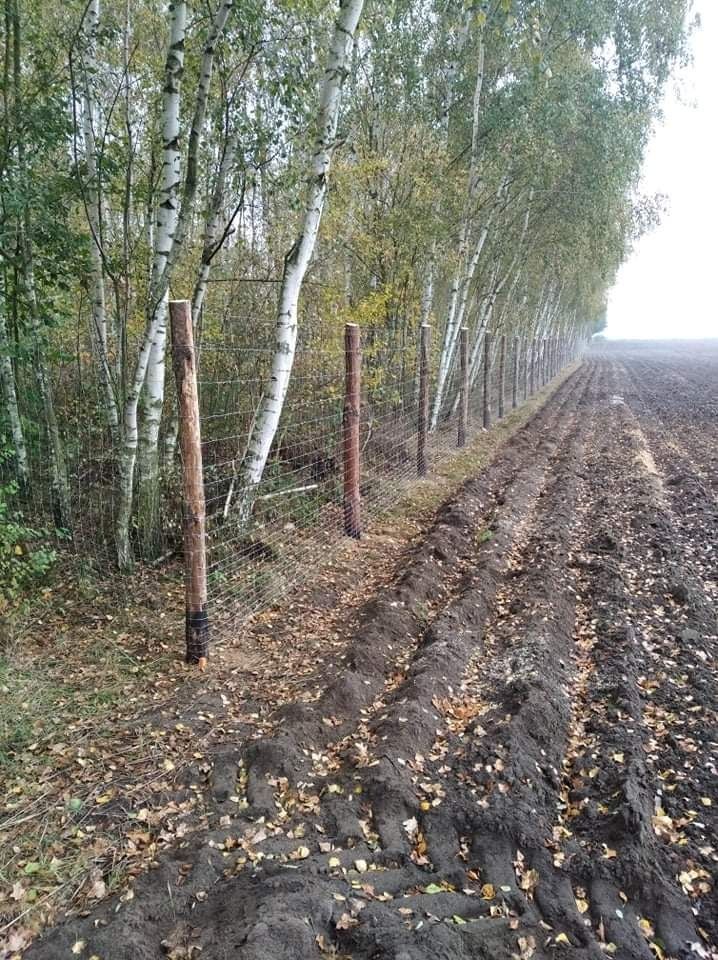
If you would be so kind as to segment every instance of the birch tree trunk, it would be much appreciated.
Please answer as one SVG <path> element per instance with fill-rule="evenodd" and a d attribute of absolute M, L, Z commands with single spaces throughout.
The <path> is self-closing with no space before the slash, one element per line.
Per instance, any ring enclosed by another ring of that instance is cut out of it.
<path fill-rule="evenodd" d="M 157 446 L 163 401 L 168 298 L 166 269 L 177 224 L 180 180 L 180 92 L 184 58 L 184 43 L 186 23 L 186 3 L 180 0 L 170 5 L 170 34 L 165 69 L 165 85 L 163 93 L 162 126 L 163 154 L 153 260 L 145 330 L 123 412 L 123 446 L 120 461 L 120 478 L 116 530 L 116 547 L 120 569 L 129 570 L 133 562 L 129 531 L 133 503 L 135 462 L 140 459 L 142 501 L 140 505 L 144 545 L 154 542 L 159 499 L 159 467 Z M 141 453 L 138 459 L 138 405 L 144 384 L 145 388 L 142 407 L 143 416 Z"/>
<path fill-rule="evenodd" d="M 454 89 L 459 67 L 459 61 L 468 39 L 472 15 L 472 11 L 467 8 L 458 33 L 457 42 L 454 57 L 448 66 L 444 108 L 441 122 L 443 130 L 444 146 L 448 153 L 451 114 L 454 104 Z M 435 288 L 435 269 L 436 245 L 433 241 L 429 254 L 422 297 L 420 327 L 429 322 L 432 314 Z M 417 374 L 415 389 L 417 400 L 419 391 L 419 379 Z M 417 362 L 417 372 L 420 367 Z"/>
<path fill-rule="evenodd" d="M 144 556 L 153 557 L 161 546 L 159 437 L 164 403 L 169 281 L 188 230 L 196 192 L 200 137 L 203 130 L 217 44 L 233 6 L 233 0 L 223 0 L 214 18 L 204 47 L 197 92 L 187 151 L 187 169 L 180 200 L 181 156 L 179 146 L 181 81 L 184 64 L 184 41 L 186 21 L 186 3 L 175 3 L 172 15 L 163 100 L 163 159 L 150 290 L 150 310 L 156 310 L 157 317 L 142 401 L 142 422 L 139 435 L 138 464 L 139 471 L 138 502 L 141 547 Z"/>
<path fill-rule="evenodd" d="M 484 74 L 485 50 L 483 27 L 479 36 L 479 44 L 477 62 L 477 77 L 474 91 L 472 129 L 472 138 L 469 169 L 466 214 L 462 224 L 458 255 L 458 264 L 451 285 L 446 323 L 440 357 L 438 374 L 431 419 L 431 431 L 436 428 L 455 351 L 461 324 L 458 319 L 460 302 L 466 285 L 470 263 L 477 263 L 486 238 L 483 229 L 477 244 L 477 251 L 471 262 L 467 262 L 472 217 L 474 216 L 479 184 L 478 167 L 479 139 L 479 123 Z"/>
<path fill-rule="evenodd" d="M 119 440 L 119 411 L 116 392 L 111 369 L 108 342 L 108 328 L 105 293 L 105 272 L 102 246 L 103 240 L 102 205 L 98 159 L 95 131 L 98 125 L 97 110 L 93 86 L 97 72 L 96 45 L 100 19 L 100 0 L 90 0 L 87 8 L 84 25 L 82 103 L 82 122 L 87 176 L 85 202 L 87 220 L 90 228 L 91 267 L 91 339 L 98 366 L 104 401 L 104 413 L 114 444 Z"/>
<path fill-rule="evenodd" d="M 278 426 L 290 379 L 297 341 L 297 310 L 302 284 L 316 243 L 326 198 L 331 161 L 335 144 L 343 85 L 347 75 L 354 35 L 365 0 L 340 0 L 339 14 L 335 26 L 321 88 L 308 190 L 299 235 L 285 258 L 276 325 L 275 349 L 270 376 L 264 391 L 264 398 L 250 436 L 240 475 L 241 485 L 238 522 L 243 526 L 247 523 Z"/>
<path fill-rule="evenodd" d="M 239 146 L 238 132 L 231 135 L 223 153 L 208 213 L 204 235 L 202 253 L 191 301 L 193 332 L 197 331 L 207 291 L 212 262 L 225 240 L 242 208 L 244 201 L 244 189 L 239 202 L 227 220 L 223 223 L 222 211 L 225 201 L 228 177 L 236 162 Z M 171 422 L 168 426 L 165 438 L 163 456 L 166 469 L 170 467 L 173 461 L 177 444 L 179 426 L 178 411 L 175 405 Z"/>

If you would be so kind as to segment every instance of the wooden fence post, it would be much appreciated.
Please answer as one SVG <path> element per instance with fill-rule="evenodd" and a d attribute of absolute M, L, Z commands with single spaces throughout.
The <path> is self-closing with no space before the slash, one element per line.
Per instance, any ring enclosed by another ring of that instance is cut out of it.
<path fill-rule="evenodd" d="M 457 437 L 457 446 L 461 448 L 466 445 L 468 418 L 469 384 L 469 332 L 467 327 L 462 326 L 460 330 L 460 395 Z"/>
<path fill-rule="evenodd" d="M 172 357 L 177 390 L 179 417 L 179 437 L 182 467 L 184 560 L 185 566 L 185 611 L 186 663 L 204 665 L 209 655 L 210 631 L 207 602 L 206 519 L 197 376 L 190 302 L 186 300 L 170 301 L 169 305 L 172 342 Z"/>
<path fill-rule="evenodd" d="M 530 395 L 533 396 L 535 391 L 536 373 L 536 338 L 533 338 L 531 343 L 530 360 Z"/>
<path fill-rule="evenodd" d="M 422 477 L 426 476 L 428 469 L 428 465 L 426 449 L 429 419 L 429 367 L 431 327 L 427 324 L 423 324 L 420 329 L 419 362 L 418 424 L 417 431 L 417 476 Z"/>
<path fill-rule="evenodd" d="M 484 336 L 484 367 L 483 390 L 483 427 L 488 430 L 491 425 L 491 407 L 490 398 L 491 376 L 491 335 L 487 329 Z"/>
<path fill-rule="evenodd" d="M 499 384 L 498 388 L 499 392 L 498 401 L 498 420 L 504 418 L 505 396 L 505 377 L 506 355 L 506 343 L 507 339 L 506 334 L 502 334 L 500 342 L 499 361 Z"/>
<path fill-rule="evenodd" d="M 356 539 L 361 537 L 360 473 L 360 422 L 361 388 L 360 377 L 361 361 L 360 333 L 358 324 L 347 323 L 345 327 L 345 396 L 343 418 L 343 459 L 344 481 L 344 527 L 346 535 Z"/>
<path fill-rule="evenodd" d="M 513 354 L 512 377 L 512 409 L 516 409 L 518 402 L 519 359 L 519 338 L 514 336 L 513 343 Z"/>

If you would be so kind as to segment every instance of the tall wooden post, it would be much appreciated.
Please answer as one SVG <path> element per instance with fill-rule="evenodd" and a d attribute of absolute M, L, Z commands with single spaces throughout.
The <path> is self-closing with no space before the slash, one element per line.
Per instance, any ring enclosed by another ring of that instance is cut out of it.
<path fill-rule="evenodd" d="M 499 381 L 498 412 L 498 418 L 501 419 L 504 417 L 505 398 L 505 377 L 506 355 L 506 334 L 502 334 L 500 342 L 499 361 Z"/>
<path fill-rule="evenodd" d="M 519 359 L 519 338 L 515 336 L 513 339 L 513 351 L 512 374 L 512 409 L 516 409 L 518 402 Z"/>
<path fill-rule="evenodd" d="M 345 396 L 343 416 L 343 457 L 344 479 L 344 527 L 346 535 L 356 539 L 360 539 L 361 533 L 360 480 L 360 426 L 361 384 L 360 379 L 361 359 L 360 332 L 357 324 L 347 323 L 345 327 Z"/>
<path fill-rule="evenodd" d="M 530 360 L 530 395 L 533 396 L 535 392 L 536 376 L 536 338 L 533 338 L 531 343 Z"/>
<path fill-rule="evenodd" d="M 457 446 L 462 448 L 466 445 L 468 418 L 469 384 L 469 332 L 467 327 L 462 326 L 460 330 L 460 341 L 459 345 L 460 355 L 460 395 L 457 437 Z"/>
<path fill-rule="evenodd" d="M 420 329 L 419 362 L 418 426 L 417 431 L 417 476 L 422 477 L 426 476 L 428 469 L 427 454 L 426 450 L 429 420 L 429 364 L 431 327 L 427 324 L 423 324 Z"/>
<path fill-rule="evenodd" d="M 484 337 L 484 366 L 483 389 L 483 427 L 488 430 L 491 425 L 491 404 L 490 399 L 491 377 L 491 334 L 486 330 Z"/>
<path fill-rule="evenodd" d="M 186 658 L 187 663 L 204 665 L 208 657 L 210 632 L 207 603 L 206 519 L 197 376 L 190 301 L 182 300 L 169 303 L 172 343 L 172 358 L 177 390 L 179 417 L 179 437 L 182 466 L 185 581 Z"/>

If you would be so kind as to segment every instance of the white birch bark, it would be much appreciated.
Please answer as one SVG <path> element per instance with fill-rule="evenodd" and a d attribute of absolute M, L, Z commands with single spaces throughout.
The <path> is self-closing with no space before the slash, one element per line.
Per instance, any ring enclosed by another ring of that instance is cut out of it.
<path fill-rule="evenodd" d="M 531 212 L 531 207 L 534 193 L 532 188 L 529 195 L 526 212 L 524 216 L 521 235 L 518 240 L 516 251 L 509 266 L 501 278 L 497 281 L 499 267 L 497 263 L 494 273 L 488 298 L 482 306 L 482 313 L 480 317 L 471 354 L 469 370 L 470 387 L 474 385 L 479 372 L 484 335 L 490 321 L 497 299 L 507 282 L 511 279 L 511 296 L 518 282 L 521 272 L 520 262 L 528 230 Z"/>
<path fill-rule="evenodd" d="M 467 10 L 461 24 L 458 34 L 454 58 L 449 64 L 446 77 L 446 90 L 443 115 L 441 119 L 443 129 L 444 147 L 448 151 L 451 112 L 454 104 L 454 91 L 459 65 L 459 60 L 468 39 L 471 20 L 473 15 L 472 10 Z M 428 323 L 433 311 L 433 306 L 435 287 L 435 258 L 436 254 L 435 243 L 432 243 L 429 255 L 422 297 L 420 325 Z M 419 380 L 417 371 L 415 390 L 418 399 L 419 385 Z"/>
<path fill-rule="evenodd" d="M 455 353 L 460 327 L 458 320 L 460 302 L 464 288 L 465 290 L 469 264 L 480 257 L 481 251 L 477 242 L 478 256 L 467 262 L 472 218 L 475 212 L 476 201 L 480 179 L 478 173 L 479 125 L 484 74 L 485 50 L 483 27 L 480 32 L 477 62 L 477 77 L 474 92 L 472 122 L 472 138 L 468 179 L 466 214 L 462 223 L 458 254 L 458 263 L 451 285 L 446 323 L 440 356 L 439 367 L 430 425 L 431 431 L 436 428 L 450 372 L 452 359 Z M 483 243 L 480 238 L 481 248 Z"/>
<path fill-rule="evenodd" d="M 2 394 L 10 426 L 15 454 L 16 471 L 19 484 L 23 487 L 27 487 L 29 480 L 29 470 L 27 450 L 17 397 L 17 390 L 14 371 L 10 353 L 10 346 L 4 309 L 4 304 L 0 304 L 0 382 L 2 386 Z"/>
<path fill-rule="evenodd" d="M 170 4 L 170 33 L 165 70 L 165 85 L 163 93 L 162 128 L 163 154 L 147 320 L 132 379 L 128 389 L 123 412 L 123 435 L 116 529 L 116 544 L 119 567 L 124 570 L 131 569 L 133 559 L 129 536 L 129 528 L 134 496 L 134 474 L 139 451 L 138 408 L 143 384 L 146 390 L 143 400 L 143 441 L 142 476 L 149 493 L 156 484 L 158 471 L 157 448 L 164 390 L 164 355 L 166 346 L 167 288 L 163 283 L 178 216 L 178 194 L 180 183 L 180 86 L 184 60 L 184 43 L 186 20 L 186 3 L 181 0 Z M 153 523 L 156 511 L 151 503 L 146 506 L 144 521 Z"/>
<path fill-rule="evenodd" d="M 498 208 L 503 201 L 508 179 L 508 172 L 502 179 L 497 190 L 493 206 L 485 224 L 480 231 L 472 257 L 468 264 L 462 281 L 458 306 L 455 311 L 451 341 L 447 346 L 446 353 L 446 369 L 440 391 L 438 383 L 434 409 L 432 413 L 432 430 L 436 427 L 455 359 L 460 329 L 464 325 L 471 286 Z M 458 402 L 458 397 L 453 401 L 452 412 L 456 409 Z"/>
<path fill-rule="evenodd" d="M 213 20 L 204 48 L 187 152 L 187 168 L 181 196 L 180 113 L 181 80 L 184 63 L 184 41 L 186 22 L 186 3 L 175 3 L 171 22 L 163 101 L 163 155 L 149 305 L 158 315 L 148 366 L 142 402 L 142 420 L 139 436 L 138 462 L 139 474 L 138 506 L 142 520 L 141 527 L 144 552 L 151 557 L 159 545 L 159 510 L 160 488 L 159 438 L 165 394 L 168 294 L 170 277 L 188 230 L 196 193 L 200 138 L 203 130 L 217 44 L 233 6 L 233 0 L 223 0 Z"/>
<path fill-rule="evenodd" d="M 100 18 L 100 0 L 89 0 L 84 23 L 82 101 L 82 121 L 85 158 L 87 171 L 85 205 L 86 215 L 90 231 L 91 263 L 91 341 L 98 366 L 104 401 L 104 413 L 114 442 L 119 441 L 119 410 L 110 362 L 108 342 L 108 327 L 105 294 L 105 275 L 102 245 L 103 239 L 102 202 L 95 131 L 98 124 L 94 86 L 97 69 L 96 47 Z"/>
<path fill-rule="evenodd" d="M 239 147 L 238 132 L 230 136 L 221 160 L 206 222 L 201 258 L 191 300 L 193 330 L 197 331 L 208 287 L 212 261 L 232 228 L 234 222 L 243 204 L 242 200 L 224 223 L 222 213 L 225 202 L 228 178 L 235 164 Z M 166 468 L 172 464 L 176 450 L 179 425 L 178 413 L 175 405 L 172 419 L 167 429 L 163 454 Z"/>
<path fill-rule="evenodd" d="M 356 28 L 363 8 L 363 0 L 340 0 L 340 7 L 332 38 L 320 93 L 316 137 L 313 150 L 308 189 L 299 235 L 285 258 L 276 325 L 275 352 L 261 407 L 250 436 L 240 475 L 241 483 L 239 522 L 243 525 L 248 521 L 258 486 L 261 480 L 279 422 L 291 375 L 297 340 L 297 310 L 302 284 L 316 243 L 326 198 L 331 161 L 334 149 L 343 87 L 346 76 Z"/>

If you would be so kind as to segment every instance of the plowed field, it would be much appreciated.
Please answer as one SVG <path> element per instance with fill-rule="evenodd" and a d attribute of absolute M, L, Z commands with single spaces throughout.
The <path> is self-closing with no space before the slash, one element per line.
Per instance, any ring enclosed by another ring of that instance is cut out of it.
<path fill-rule="evenodd" d="M 216 755 L 210 786 L 217 814 L 211 832 L 191 835 L 135 883 L 134 896 L 105 902 L 92 914 L 54 928 L 25 953 L 34 960 L 95 956 L 105 960 L 172 958 L 279 960 L 335 956 L 365 960 L 580 957 L 653 958 L 718 956 L 717 838 L 718 471 L 718 345 L 620 344 L 596 348 L 486 469 L 440 510 L 430 531 L 408 558 L 400 578 L 381 589 L 359 612 L 348 647 L 322 675 L 314 694 L 281 710 L 268 734 Z"/>

